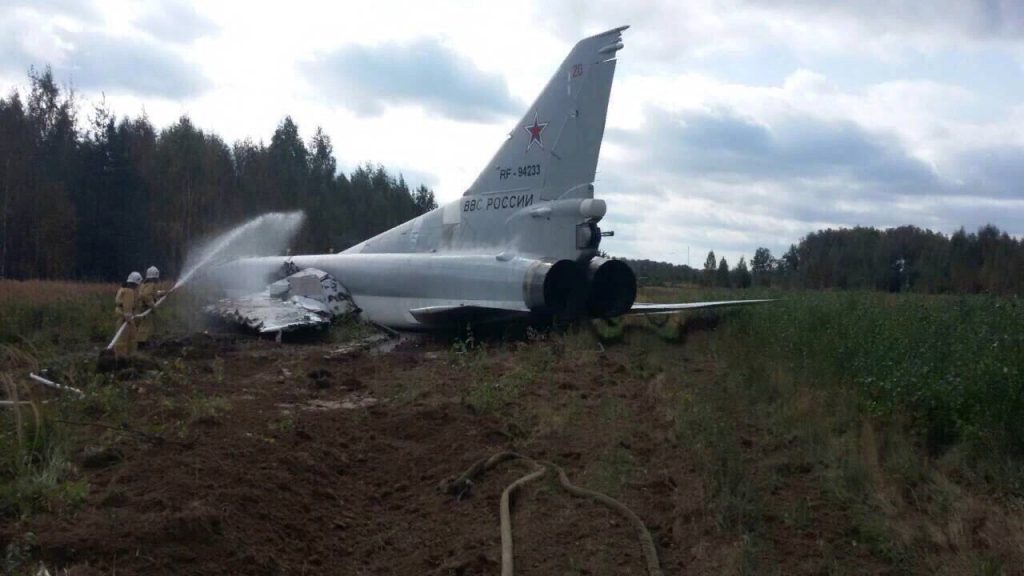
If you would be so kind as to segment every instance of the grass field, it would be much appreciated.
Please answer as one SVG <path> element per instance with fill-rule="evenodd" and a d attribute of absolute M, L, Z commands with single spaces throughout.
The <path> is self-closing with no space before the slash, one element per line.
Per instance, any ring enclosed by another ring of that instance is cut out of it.
<path fill-rule="evenodd" d="M 359 380 L 388 404 L 373 417 L 355 415 L 349 424 L 381 440 L 385 451 L 408 443 L 406 437 L 384 441 L 404 427 L 387 425 L 385 415 L 421 422 L 440 406 L 459 405 L 449 436 L 464 440 L 481 429 L 517 450 L 569 459 L 585 485 L 634 502 L 648 519 L 669 562 L 697 573 L 768 574 L 1020 574 L 1024 560 L 1024 336 L 1024 306 L 1016 299 L 839 292 L 718 291 L 695 288 L 646 288 L 644 301 L 666 301 L 774 297 L 773 304 L 713 313 L 638 318 L 555 334 L 532 334 L 526 341 L 468 340 L 435 343 L 447 351 L 429 361 L 407 355 L 366 360 L 336 378 Z M 0 372 L 9 394 L 49 396 L 20 383 L 25 367 L 54 366 L 58 378 L 88 390 L 86 401 L 61 400 L 0 414 L 0 526 L 37 517 L 76 518 L 94 505 L 106 515 L 93 478 L 78 468 L 84 450 L 109 447 L 132 454 L 124 434 L 66 426 L 61 421 L 129 422 L 137 430 L 185 439 L 200 426 L 206 442 L 235 429 L 231 419 L 244 417 L 253 391 L 229 392 L 244 383 L 239 370 L 250 370 L 269 387 L 281 385 L 283 397 L 267 399 L 269 410 L 305 391 L 279 374 L 305 374 L 314 364 L 335 373 L 342 368 L 322 360 L 324 351 L 358 330 L 343 327 L 322 344 L 258 348 L 248 357 L 230 346 L 203 356 L 188 346 L 167 348 L 147 372 L 104 374 L 93 372 L 95 353 L 110 336 L 114 286 L 53 283 L 0 283 L 0 313 L 5 360 Z M 195 303 L 184 296 L 163 314 L 163 334 L 196 330 Z M 278 443 L 304 431 L 296 416 L 282 416 L 265 424 Z M 40 550 L 24 537 L 6 548 L 7 566 L 22 566 Z M 424 428 L 423 451 L 437 450 L 426 437 L 450 425 L 441 421 Z M 139 477 L 152 455 L 148 447 L 133 469 Z M 235 449 L 227 446 L 212 462 L 224 461 Z M 544 487 L 533 498 L 553 499 Z M 670 492 L 673 506 L 658 506 Z"/>
<path fill-rule="evenodd" d="M 749 370 L 786 369 L 823 387 L 843 386 L 857 391 L 868 413 L 905 419 L 913 428 L 925 432 L 929 447 L 935 452 L 964 439 L 1001 450 L 1024 455 L 1024 303 L 1020 299 L 982 296 L 934 296 L 864 292 L 717 292 L 656 288 L 644 294 L 652 301 L 682 299 L 717 299 L 747 297 L 778 298 L 776 303 L 744 309 L 729 326 L 729 343 L 737 348 L 735 357 L 749 359 Z"/>
<path fill-rule="evenodd" d="M 0 346 L 26 351 L 41 360 L 70 353 L 92 350 L 107 343 L 113 335 L 117 325 L 114 309 L 114 299 L 119 285 L 110 283 L 91 283 L 48 281 L 22 281 L 0 280 Z M 178 332 L 200 325 L 192 297 L 183 292 L 162 307 L 160 316 L 163 327 Z"/>
<path fill-rule="evenodd" d="M 19 346 L 46 352 L 56 348 L 80 349 L 91 343 L 98 342 L 111 333 L 114 322 L 114 297 L 118 288 L 117 284 L 0 280 L 0 344 Z"/>
<path fill-rule="evenodd" d="M 843 520 L 851 536 L 882 558 L 897 573 L 1022 574 L 1021 553 L 1024 549 L 1024 525 L 1018 520 L 1024 488 L 1024 304 L 1020 300 L 982 296 L 889 295 L 870 292 L 724 292 L 711 290 L 652 288 L 643 295 L 648 301 L 711 300 L 744 297 L 779 298 L 776 303 L 726 312 L 708 342 L 710 354 L 729 368 L 727 376 L 711 388 L 694 387 L 683 411 L 686 430 L 707 450 L 707 482 L 720 499 L 722 519 L 749 534 L 755 547 L 766 544 L 758 519 L 777 514 L 798 523 L 813 522 L 824 510 L 773 508 L 770 497 L 794 470 L 810 471 L 814 489 Z M 757 481 L 744 445 L 767 446 L 772 479 Z M 991 536 L 992 550 L 966 554 L 965 534 L 999 525 L 999 536 Z M 652 328 L 664 338 L 678 338 L 687 321 L 658 321 Z M 962 551 L 956 560 L 937 560 L 946 547 Z"/>
<path fill-rule="evenodd" d="M 750 359 L 747 368 L 755 372 L 783 368 L 825 387 L 846 386 L 856 391 L 866 413 L 903 421 L 914 431 L 920 432 L 934 455 L 963 440 L 988 450 L 1020 456 L 1024 451 L 1024 304 L 1020 300 L 980 296 L 950 297 L 864 293 L 801 293 L 772 305 L 749 311 L 730 328 L 741 356 Z"/>
<path fill-rule="evenodd" d="M 1015 463 L 1024 457 L 1024 303 L 1020 299 L 983 296 L 936 296 L 869 292 L 773 291 L 728 291 L 652 288 L 643 295 L 652 301 L 707 300 L 734 298 L 777 298 L 775 303 L 730 312 L 730 321 L 716 338 L 733 366 L 740 367 L 757 391 L 783 375 L 792 383 L 822 393 L 851 394 L 858 414 L 898 425 L 909 432 L 929 456 L 939 456 L 953 449 L 966 449 L 989 464 L 965 473 L 979 472 L 983 476 L 999 473 L 1005 488 L 1024 496 L 1024 479 Z M 769 389 L 764 393 L 777 394 L 779 390 Z"/>

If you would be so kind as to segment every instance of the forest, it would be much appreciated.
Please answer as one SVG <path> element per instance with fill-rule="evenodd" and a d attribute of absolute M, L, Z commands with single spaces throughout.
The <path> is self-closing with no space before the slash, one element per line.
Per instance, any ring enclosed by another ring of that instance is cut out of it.
<path fill-rule="evenodd" d="M 307 143 L 290 117 L 283 118 L 267 144 L 246 139 L 228 145 L 221 137 L 196 127 L 187 115 L 160 131 L 145 116 L 119 117 L 102 102 L 83 118 L 74 90 L 59 86 L 49 69 L 30 71 L 28 94 L 13 91 L 0 101 L 0 278 L 74 279 L 120 281 L 128 271 L 155 264 L 171 276 L 178 271 L 189 246 L 197 239 L 263 212 L 303 209 L 308 220 L 297 241 L 296 252 L 339 251 L 437 206 L 433 191 L 422 185 L 414 188 L 380 166 L 362 165 L 347 175 L 339 171 L 329 135 L 318 127 Z M 972 233 L 961 229 L 949 235 L 908 225 L 881 230 L 869 226 L 811 232 L 778 257 L 763 247 L 732 265 L 710 251 L 702 269 L 645 260 L 629 261 L 643 285 L 695 283 L 711 286 L 743 288 L 757 286 L 821 289 L 867 289 L 893 292 L 1021 294 L 1024 289 L 1024 242 L 989 224 Z"/>
<path fill-rule="evenodd" d="M 245 139 L 229 145 L 220 137 L 196 127 L 187 116 L 158 131 L 145 115 L 134 118 L 119 117 L 101 102 L 83 120 L 74 90 L 59 86 L 49 69 L 29 71 L 30 88 L 24 97 L 16 90 L 0 100 L 0 278 L 72 279 L 121 281 L 129 271 L 155 264 L 173 278 L 193 241 L 255 215 L 270 211 L 303 209 L 308 217 L 295 249 L 302 252 L 339 251 L 437 206 L 432 191 L 422 185 L 412 190 L 401 175 L 396 178 L 380 166 L 362 165 L 348 175 L 339 172 L 329 136 L 318 127 L 309 142 L 304 142 L 294 121 L 286 116 L 277 127 L 268 145 Z"/>
<path fill-rule="evenodd" d="M 1024 293 L 1024 243 L 993 225 L 986 225 L 971 234 L 962 228 L 949 235 L 909 225 L 885 229 L 866 227 L 820 230 L 807 235 L 777 258 L 764 246 L 757 249 L 748 263 L 744 256 L 731 268 L 725 257 L 717 258 L 713 251 L 709 253 L 702 269 L 647 260 L 631 260 L 630 264 L 643 285 L 658 285 L 692 283 L 718 287 L 747 288 L 751 286 L 818 289 L 854 289 L 935 294 L 962 293 L 984 293 L 1002 295 L 1019 295 Z"/>

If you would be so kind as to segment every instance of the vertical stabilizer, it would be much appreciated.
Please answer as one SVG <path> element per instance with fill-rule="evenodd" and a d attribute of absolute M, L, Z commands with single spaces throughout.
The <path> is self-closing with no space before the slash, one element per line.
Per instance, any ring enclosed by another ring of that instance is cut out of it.
<path fill-rule="evenodd" d="M 589 185 L 593 182 L 604 130 L 611 85 L 615 68 L 617 51 L 622 48 L 621 33 L 627 25 L 579 41 L 492 159 L 464 194 L 468 196 L 524 190 L 537 190 L 541 199 L 552 199 L 567 196 L 588 196 L 593 194 Z"/>

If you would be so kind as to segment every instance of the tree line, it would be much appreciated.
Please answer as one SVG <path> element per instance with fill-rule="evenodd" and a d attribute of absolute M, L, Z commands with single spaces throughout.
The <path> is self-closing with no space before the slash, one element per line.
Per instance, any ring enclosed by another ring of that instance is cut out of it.
<path fill-rule="evenodd" d="M 643 284 L 693 283 L 708 286 L 743 288 L 754 286 L 771 286 L 816 289 L 867 289 L 894 292 L 908 291 L 934 294 L 949 293 L 987 293 L 1003 295 L 1024 295 L 1024 242 L 990 224 L 970 234 L 962 228 L 950 235 L 910 226 L 881 229 L 866 227 L 821 230 L 809 234 L 777 258 L 765 247 L 757 248 L 749 262 L 743 257 L 731 268 L 724 257 L 718 258 L 710 251 L 702 269 L 645 260 L 631 260 L 630 264 Z"/>
<path fill-rule="evenodd" d="M 338 171 L 330 137 L 318 127 L 309 142 L 304 142 L 294 121 L 286 116 L 277 127 L 268 145 L 247 139 L 228 145 L 219 135 L 197 128 L 187 116 L 158 131 L 145 115 L 119 118 L 102 101 L 83 122 L 74 90 L 58 86 L 49 68 L 29 71 L 30 88 L 24 96 L 16 90 L 0 100 L 0 278 L 70 278 L 121 281 L 129 271 L 155 264 L 172 278 L 182 264 L 189 246 L 196 240 L 263 212 L 302 209 L 308 218 L 295 247 L 300 252 L 338 251 L 436 207 L 433 191 L 422 185 L 412 190 L 401 175 L 396 178 L 381 166 L 363 165 L 347 176 Z"/>
<path fill-rule="evenodd" d="M 330 138 L 320 127 L 306 143 L 293 119 L 284 117 L 268 144 L 245 139 L 229 145 L 217 135 L 197 128 L 186 115 L 159 132 L 145 116 L 119 118 L 101 101 L 82 122 L 75 91 L 57 85 L 49 68 L 29 71 L 29 91 L 24 96 L 16 90 L 0 100 L 0 278 L 70 278 L 120 281 L 128 271 L 155 264 L 173 277 L 194 241 L 263 212 L 303 209 L 308 218 L 295 247 L 298 252 L 339 251 L 437 206 L 433 192 L 422 185 L 414 190 L 380 166 L 362 165 L 348 175 L 339 173 Z M 867 227 L 822 230 L 809 234 L 777 258 L 766 248 L 758 248 L 748 262 L 744 256 L 734 266 L 710 252 L 702 269 L 644 260 L 629 261 L 643 284 L 693 283 L 729 287 L 770 286 L 900 291 L 1017 294 L 1024 292 L 1024 243 L 989 224 L 970 234 L 962 229 L 950 235 L 909 226 L 881 230 Z"/>
<path fill-rule="evenodd" d="M 1005 295 L 1024 294 L 1024 241 L 1013 237 L 993 225 L 986 225 L 971 233 L 962 228 L 949 235 L 912 226 L 904 226 L 882 230 L 864 227 L 818 231 L 808 235 L 784 255 L 781 263 L 770 257 L 770 253 L 764 255 L 764 281 L 770 282 L 780 276 L 807 288 L 852 288 L 929 293 L 985 293 Z"/>

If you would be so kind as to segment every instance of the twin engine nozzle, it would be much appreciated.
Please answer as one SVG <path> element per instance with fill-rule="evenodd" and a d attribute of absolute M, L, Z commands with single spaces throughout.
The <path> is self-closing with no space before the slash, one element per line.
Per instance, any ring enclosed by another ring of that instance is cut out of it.
<path fill-rule="evenodd" d="M 635 301 L 637 289 L 636 278 L 632 270 L 623 261 L 601 258 L 594 258 L 582 264 L 567 259 L 554 262 L 540 262 L 527 273 L 524 294 L 527 306 L 532 310 L 547 312 L 560 316 L 575 318 L 585 313 L 591 317 L 608 318 L 619 316 L 629 311 Z"/>

